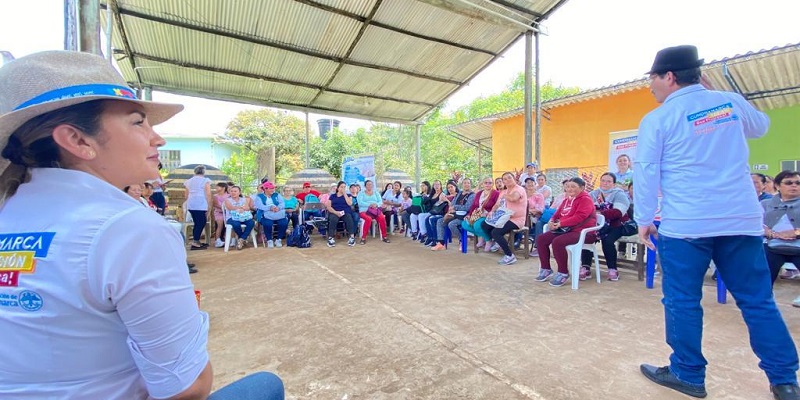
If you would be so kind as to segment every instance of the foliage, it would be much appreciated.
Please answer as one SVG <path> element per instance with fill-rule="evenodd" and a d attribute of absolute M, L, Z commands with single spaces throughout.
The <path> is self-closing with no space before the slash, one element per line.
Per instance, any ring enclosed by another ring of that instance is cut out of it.
<path fill-rule="evenodd" d="M 270 147 L 275 146 L 275 166 L 277 178 L 286 177 L 303 166 L 304 150 L 305 122 L 285 111 L 263 108 L 263 109 L 242 111 L 229 123 L 221 141 L 235 144 L 241 146 L 248 152 L 256 154 L 256 168 L 253 172 L 260 177 L 266 176 L 266 150 Z"/>
<path fill-rule="evenodd" d="M 244 194 L 252 194 L 256 192 L 257 185 L 261 181 L 257 174 L 256 161 L 256 153 L 245 150 L 232 154 L 231 158 L 224 161 L 220 168 L 232 181 L 241 187 Z"/>
<path fill-rule="evenodd" d="M 520 74 L 499 93 L 476 99 L 450 113 L 443 112 L 443 104 L 434 109 L 427 117 L 421 129 L 421 179 L 426 180 L 448 180 L 456 173 L 476 179 L 480 170 L 485 174 L 491 170 L 491 155 L 483 152 L 479 169 L 476 147 L 457 138 L 448 128 L 462 122 L 524 107 L 524 73 Z M 310 140 L 310 163 L 312 167 L 324 169 L 337 178 L 341 178 L 341 165 L 344 157 L 365 154 L 376 155 L 376 171 L 379 176 L 388 169 L 399 169 L 415 177 L 415 127 L 375 122 L 369 129 L 360 128 L 354 132 L 343 132 L 335 128 L 329 133 L 327 141 L 315 135 Z M 267 146 L 276 146 L 276 168 L 279 182 L 284 181 L 294 172 L 303 168 L 305 127 L 303 121 L 284 112 L 265 109 L 242 112 L 230 123 L 226 132 L 226 140 L 244 146 L 250 153 L 257 152 Z M 545 101 L 577 93 L 579 88 L 554 86 L 549 81 L 541 87 L 541 100 Z M 238 157 L 236 162 L 223 164 L 223 170 L 232 177 L 238 176 L 237 168 L 241 168 L 242 163 L 237 160 L 248 160 L 247 155 Z M 251 155 L 254 171 L 257 158 Z M 226 164 L 231 164 L 232 173 L 226 169 Z"/>

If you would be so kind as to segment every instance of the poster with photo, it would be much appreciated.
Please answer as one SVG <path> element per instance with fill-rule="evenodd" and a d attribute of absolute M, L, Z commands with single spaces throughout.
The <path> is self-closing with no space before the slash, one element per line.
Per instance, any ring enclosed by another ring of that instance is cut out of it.
<path fill-rule="evenodd" d="M 345 157 L 342 167 L 342 174 L 343 180 L 348 186 L 354 183 L 359 184 L 364 190 L 364 182 L 367 180 L 376 181 L 375 163 L 375 159 L 374 155 L 361 155 L 355 156 Z"/>
<path fill-rule="evenodd" d="M 638 130 L 627 130 L 629 131 L 610 132 L 609 137 L 610 142 L 609 149 L 609 171 L 615 174 L 617 180 L 617 184 L 621 186 L 627 186 L 633 178 L 633 163 L 635 159 L 638 134 Z"/>

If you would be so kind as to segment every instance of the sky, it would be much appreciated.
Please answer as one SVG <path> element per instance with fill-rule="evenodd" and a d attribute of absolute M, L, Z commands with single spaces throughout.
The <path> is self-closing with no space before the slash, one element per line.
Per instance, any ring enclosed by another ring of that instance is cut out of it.
<path fill-rule="evenodd" d="M 800 42 L 800 33 L 796 20 L 800 12 L 800 0 L 764 0 L 755 2 L 742 0 L 674 0 L 667 2 L 648 0 L 569 0 L 543 23 L 546 34 L 540 37 L 540 65 L 542 81 L 559 85 L 589 89 L 641 78 L 651 65 L 656 52 L 661 48 L 683 44 L 695 44 L 706 62 L 745 53 Z M 0 51 L 9 51 L 17 58 L 38 51 L 63 48 L 63 0 L 0 0 Z M 259 107 L 154 92 L 152 100 L 181 103 L 186 106 L 185 111 L 156 129 L 163 134 L 211 134 L 224 132 L 226 125 L 239 111 Z M 520 40 L 499 59 L 446 101 L 445 111 L 453 110 L 477 98 L 500 92 L 516 75 L 524 70 L 524 40 Z M 334 117 L 341 121 L 341 128 L 348 130 L 371 126 L 371 121 Z M 311 130 L 316 132 L 315 121 L 326 116 L 310 113 Z M 304 113 L 291 112 L 304 120 Z"/>

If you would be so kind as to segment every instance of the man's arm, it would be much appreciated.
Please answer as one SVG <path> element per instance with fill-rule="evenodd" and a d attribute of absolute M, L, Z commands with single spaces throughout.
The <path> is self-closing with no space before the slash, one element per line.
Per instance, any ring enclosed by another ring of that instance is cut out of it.
<path fill-rule="evenodd" d="M 656 121 L 650 116 L 646 116 L 642 121 L 639 127 L 637 142 L 637 153 L 634 171 L 634 219 L 639 227 L 639 235 L 641 242 L 653 249 L 653 246 L 649 239 L 649 234 L 654 227 L 653 223 L 658 205 L 658 195 L 661 184 L 661 160 L 663 149 L 663 138 Z"/>

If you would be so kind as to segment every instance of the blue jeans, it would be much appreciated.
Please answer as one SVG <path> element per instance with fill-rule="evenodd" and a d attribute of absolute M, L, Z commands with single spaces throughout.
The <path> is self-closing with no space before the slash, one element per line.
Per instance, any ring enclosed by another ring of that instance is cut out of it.
<path fill-rule="evenodd" d="M 443 215 L 430 215 L 425 222 L 427 231 L 427 235 L 429 239 L 434 240 L 439 240 L 443 239 L 437 236 L 437 232 L 436 225 L 438 221 L 443 218 Z"/>
<path fill-rule="evenodd" d="M 798 356 L 794 343 L 773 299 L 769 270 L 760 236 L 727 236 L 687 239 L 678 239 L 661 235 L 658 241 L 658 250 L 663 272 L 662 289 L 665 312 L 666 340 L 674 352 L 670 357 L 670 368 L 681 381 L 694 385 L 704 385 L 706 360 L 702 354 L 701 348 L 703 324 L 703 310 L 700 304 L 704 277 L 711 260 L 715 263 L 720 276 L 736 301 L 749 332 L 751 348 L 760 360 L 759 367 L 764 370 L 771 385 L 797 384 Z"/>
<path fill-rule="evenodd" d="M 239 239 L 247 240 L 255 224 L 254 220 L 250 219 L 246 221 L 235 221 L 229 218 L 226 223 L 232 225 L 232 229 L 236 234 Z M 241 226 L 244 225 L 244 228 Z"/>
<path fill-rule="evenodd" d="M 273 220 L 266 218 L 262 218 L 260 222 L 263 227 L 266 240 L 273 240 L 274 235 L 273 228 L 277 224 L 277 238 L 283 240 L 286 236 L 286 231 L 288 227 L 289 222 L 288 218 L 284 218 L 277 220 Z"/>
<path fill-rule="evenodd" d="M 265 372 L 259 372 L 247 376 L 224 387 L 212 393 L 207 400 L 284 400 L 284 387 L 282 382 L 279 377 L 271 373 Z"/>

